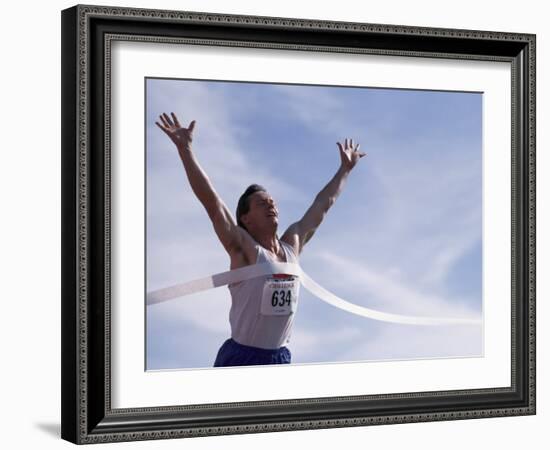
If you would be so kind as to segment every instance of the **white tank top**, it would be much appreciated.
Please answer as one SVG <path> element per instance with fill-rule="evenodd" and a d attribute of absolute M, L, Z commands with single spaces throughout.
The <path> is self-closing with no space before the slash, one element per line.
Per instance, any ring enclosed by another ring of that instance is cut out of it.
<path fill-rule="evenodd" d="M 265 275 L 228 285 L 232 301 L 229 318 L 232 338 L 239 343 L 244 345 L 267 349 L 276 349 L 286 345 L 289 341 L 295 313 L 284 315 L 265 315 L 261 313 L 261 302 L 265 284 L 270 275 Z M 273 255 L 257 243 L 257 255 L 256 264 L 271 261 L 277 261 Z M 299 263 L 298 259 L 290 245 L 280 240 L 278 240 L 285 253 L 286 263 Z"/>

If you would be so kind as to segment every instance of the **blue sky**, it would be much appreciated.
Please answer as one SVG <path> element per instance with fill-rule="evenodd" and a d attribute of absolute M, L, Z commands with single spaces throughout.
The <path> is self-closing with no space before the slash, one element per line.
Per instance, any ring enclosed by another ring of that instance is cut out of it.
<path fill-rule="evenodd" d="M 264 185 L 277 203 L 280 211 L 279 234 L 302 216 L 316 196 L 337 171 L 340 161 L 336 142 L 351 136 L 367 154 L 351 172 L 343 191 L 300 257 L 303 270 L 327 289 L 353 303 L 387 312 L 412 315 L 458 317 L 482 315 L 482 94 L 368 88 L 148 79 L 146 122 L 147 279 L 148 291 L 229 270 L 229 257 L 217 239 L 208 216 L 192 192 L 174 145 L 154 124 L 161 112 L 175 112 L 184 125 L 195 119 L 194 153 L 228 208 L 234 213 L 239 196 L 250 183 Z M 294 363 L 314 363 L 375 360 L 478 356 L 482 354 L 482 327 L 472 326 L 431 327 L 391 324 L 358 317 L 325 304 L 303 288 L 290 345 Z M 229 289 L 222 287 L 147 308 L 147 369 L 163 369 L 211 367 L 220 344 L 229 336 Z"/>

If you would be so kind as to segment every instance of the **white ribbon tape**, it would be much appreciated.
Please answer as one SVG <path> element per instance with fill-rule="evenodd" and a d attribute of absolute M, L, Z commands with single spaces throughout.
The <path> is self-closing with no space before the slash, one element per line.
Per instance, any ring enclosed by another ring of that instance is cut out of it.
<path fill-rule="evenodd" d="M 292 263 L 270 262 L 255 264 L 232 270 L 195 280 L 154 291 L 147 294 L 147 304 L 150 305 L 166 301 L 171 299 L 188 295 L 201 291 L 265 275 L 272 274 L 281 273 L 300 276 L 302 271 L 299 265 Z"/>
<path fill-rule="evenodd" d="M 165 288 L 147 293 L 147 306 L 221 286 L 269 274 L 285 274 L 298 276 L 302 285 L 314 295 L 328 304 L 356 315 L 376 320 L 401 324 L 422 325 L 481 325 L 481 318 L 447 318 L 407 316 L 382 312 L 363 307 L 347 301 L 337 296 L 318 284 L 305 273 L 297 263 L 266 262 L 264 263 L 251 265 Z"/>

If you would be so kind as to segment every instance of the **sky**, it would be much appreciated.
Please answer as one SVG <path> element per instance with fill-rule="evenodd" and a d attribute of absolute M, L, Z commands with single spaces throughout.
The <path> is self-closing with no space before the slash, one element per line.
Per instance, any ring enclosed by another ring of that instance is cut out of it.
<path fill-rule="evenodd" d="M 146 79 L 146 290 L 150 291 L 229 270 L 229 257 L 218 240 L 208 215 L 191 190 L 175 146 L 154 123 L 162 112 L 175 112 L 184 127 L 196 119 L 193 146 L 194 154 L 222 199 L 233 214 L 239 197 L 249 184 L 258 183 L 266 188 L 279 207 L 279 236 L 305 213 L 317 194 L 339 169 L 340 157 L 336 142 L 352 137 L 366 154 L 352 171 L 341 194 L 300 256 L 300 266 L 309 276 L 336 295 L 361 306 L 402 315 L 445 317 L 482 317 L 482 93 L 455 92 L 190 80 Z M 482 356 L 483 350 L 482 325 L 425 326 L 392 324 L 357 316 L 328 305 L 302 288 L 290 343 L 293 364 L 326 363 Z M 220 346 L 230 335 L 229 319 L 230 293 L 226 286 L 146 307 L 146 368 L 152 370 L 211 367 Z"/>

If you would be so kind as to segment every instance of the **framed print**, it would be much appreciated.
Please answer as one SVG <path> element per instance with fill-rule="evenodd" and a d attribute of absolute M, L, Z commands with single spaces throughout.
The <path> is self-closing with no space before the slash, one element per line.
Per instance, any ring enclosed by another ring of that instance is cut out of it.
<path fill-rule="evenodd" d="M 535 35 L 523 34 L 78 5 L 62 12 L 62 437 L 77 444 L 535 414 Z"/>

